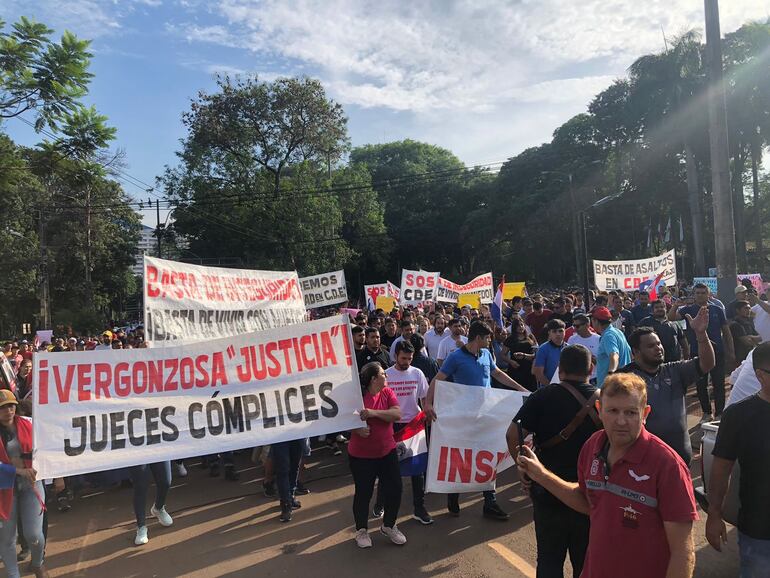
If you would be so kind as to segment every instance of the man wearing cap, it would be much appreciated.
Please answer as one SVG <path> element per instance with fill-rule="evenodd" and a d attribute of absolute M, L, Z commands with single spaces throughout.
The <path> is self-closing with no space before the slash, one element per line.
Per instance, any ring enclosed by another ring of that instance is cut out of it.
<path fill-rule="evenodd" d="M 631 351 L 623 332 L 612 326 L 612 315 L 608 308 L 602 306 L 594 309 L 591 315 L 592 328 L 600 335 L 599 348 L 597 354 L 596 374 L 597 378 L 597 387 L 601 387 L 607 375 L 614 373 L 619 368 L 629 364 L 631 360 Z"/>
<path fill-rule="evenodd" d="M 111 331 L 107 330 L 107 331 L 103 332 L 100 338 L 100 343 L 94 347 L 94 350 L 112 350 L 112 339 L 113 335 Z"/>
<path fill-rule="evenodd" d="M 728 320 L 731 320 L 735 318 L 737 314 L 736 310 L 739 302 L 747 301 L 748 289 L 742 284 L 737 286 L 736 286 L 734 290 L 735 298 L 732 302 L 728 303 L 725 308 L 725 314 Z"/>

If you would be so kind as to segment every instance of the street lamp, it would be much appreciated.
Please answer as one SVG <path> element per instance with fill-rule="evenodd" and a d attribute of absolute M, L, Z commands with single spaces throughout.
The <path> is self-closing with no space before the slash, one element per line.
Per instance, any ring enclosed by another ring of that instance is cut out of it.
<path fill-rule="evenodd" d="M 582 263 L 584 299 L 586 310 L 587 312 L 589 308 L 589 295 L 590 291 L 589 282 L 589 264 L 586 220 L 588 211 L 612 201 L 622 196 L 623 192 L 621 192 L 606 196 L 600 199 L 591 205 L 579 211 L 578 212 L 579 225 L 582 230 L 582 241 L 580 249 Z"/>

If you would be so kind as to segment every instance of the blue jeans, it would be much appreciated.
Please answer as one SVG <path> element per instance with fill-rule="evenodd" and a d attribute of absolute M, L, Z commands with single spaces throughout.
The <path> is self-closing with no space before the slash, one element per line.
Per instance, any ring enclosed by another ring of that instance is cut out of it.
<path fill-rule="evenodd" d="M 299 439 L 286 442 L 280 442 L 271 446 L 271 453 L 273 460 L 276 484 L 281 503 L 290 503 L 296 488 L 299 464 L 304 448 L 304 439 Z"/>
<path fill-rule="evenodd" d="M 738 539 L 740 555 L 740 578 L 766 578 L 770 577 L 770 540 L 754 539 L 738 531 Z"/>
<path fill-rule="evenodd" d="M 38 496 L 43 500 L 44 490 L 41 480 L 34 483 L 34 488 L 25 480 L 17 478 L 16 487 L 14 491 L 11 513 L 8 520 L 0 520 L 0 553 L 9 578 L 16 578 L 20 577 L 17 560 L 16 536 L 17 528 L 17 514 L 21 517 L 24 536 L 30 549 L 32 566 L 40 567 L 44 561 L 45 539 L 43 533 L 43 509 Z M 38 495 L 34 495 L 36 490 Z"/>
<path fill-rule="evenodd" d="M 151 472 L 156 484 L 156 496 L 154 504 L 157 510 L 164 507 L 171 481 L 171 465 L 169 461 L 131 467 L 130 475 L 134 490 L 133 495 L 133 503 L 137 525 L 138 528 L 146 525 L 146 502 L 147 492 L 149 485 L 149 473 Z"/>

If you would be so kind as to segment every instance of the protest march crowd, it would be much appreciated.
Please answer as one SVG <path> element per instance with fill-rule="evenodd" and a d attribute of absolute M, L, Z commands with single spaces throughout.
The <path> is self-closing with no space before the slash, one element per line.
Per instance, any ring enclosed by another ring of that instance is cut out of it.
<path fill-rule="evenodd" d="M 493 481 L 506 462 L 517 467 L 522 488 L 532 500 L 537 547 L 537 577 L 562 576 L 567 554 L 575 577 L 691 577 L 695 569 L 693 523 L 699 517 L 689 465 L 694 458 L 688 425 L 686 395 L 696 391 L 704 422 L 720 421 L 709 484 L 706 538 L 719 551 L 727 538 L 722 509 L 734 463 L 740 461 L 740 511 L 737 523 L 742 578 L 770 577 L 770 402 L 770 304 L 750 281 L 735 286 L 735 300 L 724 305 L 701 283 L 635 290 L 590 291 L 587 303 L 581 291 L 550 290 L 503 299 L 502 283 L 493 298 L 470 304 L 438 302 L 422 293 L 411 306 L 374 298 L 361 309 L 330 307 L 310 310 L 314 318 L 348 315 L 351 348 L 348 360 L 363 402 L 354 416 L 356 426 L 318 436 L 315 443 L 328 444 L 335 456 L 347 451 L 355 492 L 352 507 L 356 546 L 371 548 L 370 518 L 379 519 L 379 531 L 392 543 L 403 546 L 408 539 L 395 523 L 402 509 L 403 477 L 410 478 L 413 519 L 426 526 L 435 523 L 424 502 L 435 459 L 439 480 L 456 481 L 455 491 L 445 491 L 449 515 L 461 516 L 459 494 L 464 488 L 483 489 L 483 517 L 503 522 L 510 516 L 496 500 Z M 129 356 L 124 350 L 155 350 L 142 325 L 107 329 L 100 335 L 56 335 L 45 341 L 14 340 L 4 344 L 3 373 L 5 386 L 0 392 L 0 553 L 8 576 L 20 576 L 19 562 L 30 559 L 29 572 L 47 577 L 44 559 L 48 525 L 46 504 L 76 516 L 75 475 L 42 480 L 33 466 L 33 424 L 45 401 L 36 400 L 39 364 L 53 364 L 57 353 L 121 350 L 115 356 Z M 449 419 L 443 394 L 449 381 L 471 390 L 517 391 L 516 412 L 505 417 L 510 426 L 492 434 L 506 448 L 495 462 L 477 455 L 474 479 L 429 432 Z M 298 497 L 311 491 L 302 483 L 304 460 L 310 453 L 309 436 L 283 436 L 252 450 L 264 466 L 263 493 L 280 501 L 280 522 L 289 523 L 301 505 Z M 172 475 L 186 477 L 185 457 L 201 456 L 193 453 L 100 474 L 112 482 L 132 484 L 137 546 L 148 543 L 146 503 L 151 477 L 157 489 L 149 512 L 163 526 L 172 526 L 170 487 Z M 206 452 L 201 461 L 212 477 L 239 480 L 232 451 Z M 259 416 L 267 428 L 267 406 L 263 393 L 252 408 L 244 395 L 237 419 Z M 300 360 L 305 346 L 323 354 L 326 342 L 314 336 L 279 350 Z M 329 394 L 319 387 L 321 418 L 331 416 L 343 402 Z M 164 443 L 180 433 L 166 407 L 160 414 Z M 301 422 L 303 412 L 292 413 L 288 392 L 277 423 Z M 301 390 L 305 420 L 320 419 L 307 390 Z M 114 429 L 125 416 L 111 413 L 112 450 L 120 440 Z M 136 420 L 128 414 L 129 443 L 135 445 Z M 72 385 L 80 400 L 90 399 L 83 383 Z M 208 430 L 214 433 L 216 422 L 206 406 Z M 52 370 L 57 389 L 61 397 L 59 374 Z M 195 422 L 192 404 L 189 415 L 191 433 Z M 152 436 L 148 409 L 146 437 Z M 88 434 L 83 417 L 83 445 Z M 478 488 L 458 482 L 481 482 Z M 230 402 L 222 400 L 225 416 Z"/>

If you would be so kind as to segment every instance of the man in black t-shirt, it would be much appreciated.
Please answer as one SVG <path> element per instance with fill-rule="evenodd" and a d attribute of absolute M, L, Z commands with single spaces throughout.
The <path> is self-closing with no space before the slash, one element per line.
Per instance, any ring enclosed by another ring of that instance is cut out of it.
<path fill-rule="evenodd" d="M 761 387 L 758 393 L 727 407 L 722 416 L 714 449 L 708 495 L 709 507 L 706 528 L 706 536 L 710 544 L 717 550 L 721 551 L 721 546 L 727 539 L 726 528 L 722 516 L 722 506 L 735 460 L 740 462 L 741 473 L 739 486 L 740 506 L 737 524 L 742 576 L 767 576 L 770 565 L 770 464 L 770 361 L 770 342 L 766 342 L 753 349 L 753 367 Z"/>
<path fill-rule="evenodd" d="M 590 351 L 582 345 L 573 345 L 566 348 L 560 353 L 559 376 L 562 383 L 547 385 L 529 396 L 515 418 L 506 435 L 509 450 L 512 456 L 518 456 L 518 447 L 523 441 L 519 434 L 519 423 L 522 438 L 533 432 L 537 455 L 547 467 L 565 480 L 577 481 L 577 460 L 584 442 L 600 428 L 588 413 L 570 435 L 566 435 L 565 430 L 597 389 L 587 382 L 592 370 L 592 359 Z M 533 504 L 537 549 L 537 576 L 542 577 L 562 577 L 565 557 L 568 552 L 575 577 L 581 574 L 589 536 L 589 518 L 565 505 L 542 487 L 522 478 L 523 485 L 530 486 L 530 494 Z M 565 385 L 572 387 L 585 401 L 581 404 Z M 561 434 L 568 439 L 558 439 Z"/>
<path fill-rule="evenodd" d="M 646 317 L 639 322 L 638 326 L 641 327 L 647 326 L 652 327 L 659 338 L 664 349 L 666 363 L 677 361 L 689 358 L 689 346 L 682 327 L 676 322 L 668 321 L 667 316 L 667 310 L 665 302 L 661 300 L 656 300 L 651 303 L 652 311 L 652 315 Z"/>
<path fill-rule="evenodd" d="M 358 367 L 361 368 L 368 363 L 374 361 L 379 362 L 383 369 L 388 369 L 390 362 L 389 352 L 381 345 L 380 334 L 378 330 L 371 327 L 365 328 L 365 347 L 361 350 L 356 352 L 356 356 Z"/>

